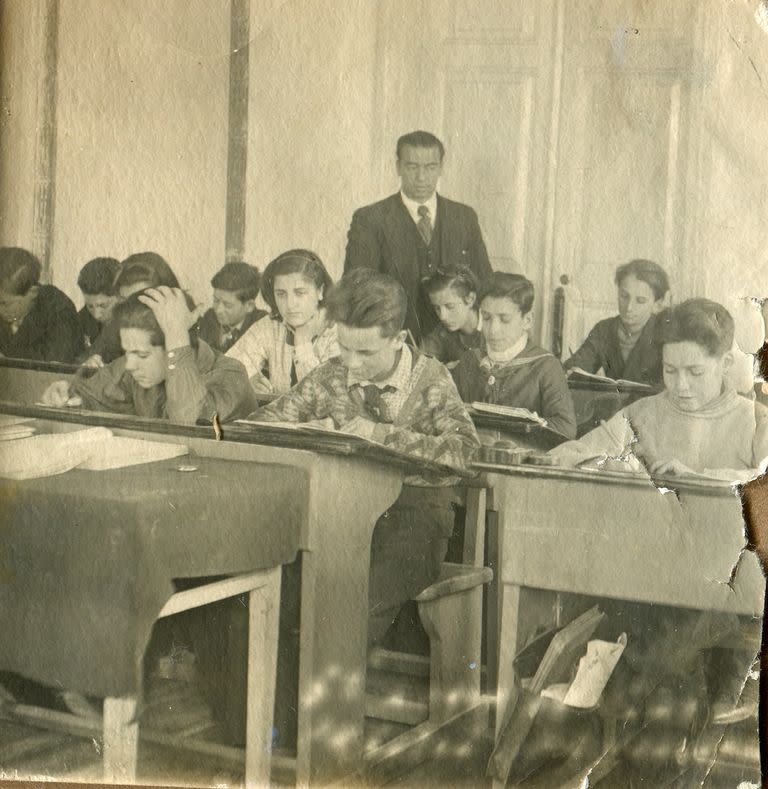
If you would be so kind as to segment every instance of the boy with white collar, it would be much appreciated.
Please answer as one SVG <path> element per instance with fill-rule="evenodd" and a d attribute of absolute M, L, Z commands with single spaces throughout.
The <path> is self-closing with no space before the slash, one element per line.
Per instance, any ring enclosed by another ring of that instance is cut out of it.
<path fill-rule="evenodd" d="M 459 392 L 464 402 L 476 401 L 525 408 L 546 419 L 549 427 L 568 438 L 575 438 L 577 426 L 574 407 L 562 365 L 551 353 L 533 343 L 530 338 L 534 292 L 533 284 L 522 275 L 495 272 L 480 285 L 479 300 L 483 339 L 482 347 L 466 351 L 452 372 Z"/>

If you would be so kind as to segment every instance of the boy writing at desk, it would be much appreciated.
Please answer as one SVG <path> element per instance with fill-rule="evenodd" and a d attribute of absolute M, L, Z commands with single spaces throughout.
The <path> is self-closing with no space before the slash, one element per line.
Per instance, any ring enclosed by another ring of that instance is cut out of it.
<path fill-rule="evenodd" d="M 86 379 L 79 376 L 70 381 L 56 381 L 43 394 L 43 404 L 57 406 L 69 405 L 144 417 L 165 418 L 182 423 L 194 423 L 199 419 L 211 420 L 215 413 L 221 421 L 245 415 L 255 404 L 244 367 L 238 362 L 213 351 L 206 343 L 189 334 L 192 318 L 187 298 L 181 290 L 161 286 L 134 294 L 115 308 L 114 315 L 124 354 Z"/>
<path fill-rule="evenodd" d="M 405 346 L 406 295 L 401 285 L 390 276 L 361 268 L 347 274 L 329 294 L 326 301 L 328 316 L 337 326 L 340 355 L 313 369 L 296 387 L 250 417 L 255 420 L 269 422 L 319 423 L 366 437 L 406 453 L 463 470 L 480 444 L 475 428 L 460 399 L 448 372 L 441 363 Z M 437 579 L 453 526 L 450 478 L 444 478 L 408 479 L 397 502 L 379 520 L 373 532 L 369 596 L 369 643 L 379 642 L 403 605 Z"/>
<path fill-rule="evenodd" d="M 565 443 L 550 452 L 560 464 L 577 465 L 593 460 L 603 467 L 613 470 L 641 471 L 644 467 L 653 475 L 701 475 L 732 481 L 749 479 L 768 454 L 768 409 L 737 394 L 728 379 L 734 334 L 734 320 L 723 306 L 709 299 L 691 299 L 660 314 L 656 322 L 656 340 L 662 349 L 664 392 L 632 403 L 578 441 Z"/>

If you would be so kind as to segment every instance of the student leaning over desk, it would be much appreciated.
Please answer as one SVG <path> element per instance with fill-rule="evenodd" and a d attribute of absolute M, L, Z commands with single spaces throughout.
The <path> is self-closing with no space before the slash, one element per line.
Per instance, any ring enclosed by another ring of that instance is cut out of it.
<path fill-rule="evenodd" d="M 691 299 L 660 314 L 656 321 L 656 341 L 662 349 L 664 392 L 634 402 L 579 440 L 563 444 L 550 452 L 562 464 L 577 465 L 593 461 L 610 470 L 640 471 L 645 467 L 652 475 L 693 474 L 734 481 L 750 478 L 768 455 L 768 409 L 736 393 L 729 376 L 734 334 L 734 320 L 722 305 L 706 299 Z"/>
<path fill-rule="evenodd" d="M 445 366 L 405 345 L 406 296 L 403 287 L 390 276 L 362 268 L 346 274 L 327 297 L 328 316 L 336 322 L 340 355 L 314 369 L 296 387 L 253 415 L 253 420 L 304 423 L 310 422 L 360 435 L 418 458 L 434 461 L 463 471 L 479 445 L 477 433 Z M 438 576 L 454 523 L 450 485 L 455 480 L 448 473 L 408 479 L 398 500 L 376 523 L 372 540 L 369 601 L 369 643 L 380 642 L 403 604 L 429 586 Z"/>
<path fill-rule="evenodd" d="M 39 260 L 27 250 L 15 247 L 1 247 L 0 252 L 0 355 L 14 358 L 73 363 L 85 347 L 74 305 L 66 295 L 54 286 L 40 283 L 42 269 Z"/>
<path fill-rule="evenodd" d="M 78 375 L 70 381 L 59 381 L 52 384 L 43 396 L 43 404 L 58 406 L 70 405 L 143 417 L 165 418 L 182 423 L 193 423 L 200 419 L 211 420 L 215 413 L 221 421 L 243 416 L 254 407 L 255 402 L 243 365 L 214 351 L 204 342 L 189 333 L 192 318 L 187 298 L 181 290 L 162 286 L 134 294 L 115 308 L 114 315 L 123 349 L 123 355 L 87 378 Z"/>

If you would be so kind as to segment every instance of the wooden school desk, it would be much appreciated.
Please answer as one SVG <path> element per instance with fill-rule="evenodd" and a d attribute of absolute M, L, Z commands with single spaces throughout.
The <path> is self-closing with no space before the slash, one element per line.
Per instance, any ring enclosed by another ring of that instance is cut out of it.
<path fill-rule="evenodd" d="M 37 416 L 41 431 L 72 430 L 87 425 L 108 425 L 115 434 L 186 444 L 203 464 L 240 461 L 253 470 L 254 480 L 250 494 L 253 522 L 241 521 L 239 528 L 247 528 L 249 537 L 283 529 L 283 517 L 260 516 L 259 500 L 272 483 L 258 481 L 293 475 L 303 481 L 295 486 L 292 505 L 300 513 L 297 548 L 303 549 L 299 686 L 298 741 L 295 769 L 298 784 L 324 783 L 359 769 L 363 763 L 363 730 L 369 559 L 372 530 L 379 516 L 397 499 L 404 474 L 416 471 L 413 462 L 392 451 L 341 435 L 319 436 L 268 426 L 224 426 L 224 440 L 215 440 L 211 427 L 179 426 L 156 420 L 1 403 L 0 413 Z M 211 564 L 191 550 L 185 560 L 193 564 L 193 572 L 182 564 L 173 572 L 177 575 L 225 573 L 242 569 L 239 558 L 232 567 L 222 558 Z M 22 642 L 14 649 L 14 660 L 0 660 L 0 668 L 18 669 L 26 647 Z M 35 673 L 35 678 L 49 682 L 57 677 L 57 665 Z M 144 649 L 146 640 L 131 645 L 132 656 Z M 111 686 L 100 684 L 100 692 L 114 692 Z M 136 557 L 128 554 L 124 559 L 135 567 Z M 33 651 L 38 640 L 27 641 L 26 648 Z M 101 472 L 78 472 L 99 479 Z M 198 475 L 199 484 L 206 490 L 204 475 Z M 67 628 L 62 629 L 60 638 L 66 638 Z M 55 566 L 48 569 L 55 575 L 59 571 Z M 99 683 L 109 683 L 108 678 L 100 677 Z M 0 608 L 0 622 L 7 615 Z M 439 468 L 425 463 L 418 467 Z M 125 605 L 132 601 L 126 592 Z"/>
<path fill-rule="evenodd" d="M 536 605 L 537 594 L 559 592 L 762 617 L 765 582 L 754 553 L 744 553 L 731 589 L 728 584 L 733 565 L 745 543 L 741 502 L 726 483 L 672 480 L 666 484 L 678 492 L 662 495 L 648 479 L 627 474 L 524 466 L 500 467 L 478 464 L 487 474 L 493 497 L 492 509 L 498 512 L 502 593 L 500 623 L 497 706 L 496 721 L 503 721 L 514 683 L 513 659 L 538 624 L 548 624 L 546 609 Z"/>

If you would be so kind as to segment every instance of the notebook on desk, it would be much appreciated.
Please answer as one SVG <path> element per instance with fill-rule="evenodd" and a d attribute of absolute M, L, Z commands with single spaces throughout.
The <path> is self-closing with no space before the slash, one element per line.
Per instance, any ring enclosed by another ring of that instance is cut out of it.
<path fill-rule="evenodd" d="M 469 404 L 472 411 L 484 414 L 489 414 L 526 421 L 547 427 L 547 421 L 536 413 L 524 408 L 504 405 L 485 403 L 476 401 Z"/>
<path fill-rule="evenodd" d="M 644 383 L 622 379 L 615 379 L 602 375 L 590 373 L 578 367 L 574 367 L 569 370 L 567 376 L 569 382 L 600 383 L 613 386 L 617 388 L 628 388 L 638 390 L 643 390 L 649 393 L 656 391 L 653 386 Z"/>

